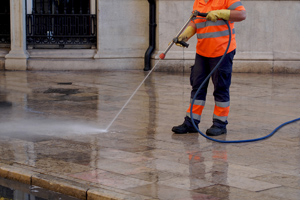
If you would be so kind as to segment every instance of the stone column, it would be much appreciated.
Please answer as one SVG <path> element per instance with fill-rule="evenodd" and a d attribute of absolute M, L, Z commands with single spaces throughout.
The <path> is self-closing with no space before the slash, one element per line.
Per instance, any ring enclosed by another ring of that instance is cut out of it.
<path fill-rule="evenodd" d="M 100 30 L 101 32 L 100 23 L 100 0 L 95 0 L 97 1 L 95 6 L 96 6 L 97 22 L 97 27 L 96 25 L 97 29 L 97 50 L 95 56 L 94 54 L 94 59 L 99 59 L 100 57 Z"/>
<path fill-rule="evenodd" d="M 29 55 L 26 49 L 26 22 L 25 1 L 21 0 L 10 0 L 10 7 L 11 29 L 11 49 L 9 53 L 4 57 L 6 58 L 5 63 L 5 69 L 8 70 L 26 70 L 27 68 L 27 60 L 29 56 Z"/>

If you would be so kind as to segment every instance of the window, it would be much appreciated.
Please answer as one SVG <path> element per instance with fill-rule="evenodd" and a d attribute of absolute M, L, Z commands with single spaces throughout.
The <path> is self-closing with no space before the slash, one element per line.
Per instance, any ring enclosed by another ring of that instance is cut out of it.
<path fill-rule="evenodd" d="M 94 0 L 32 0 L 32 2 L 27 2 L 27 44 L 29 48 L 92 48 L 96 46 L 96 14 L 91 14 L 91 6 L 90 1 L 96 1 Z"/>

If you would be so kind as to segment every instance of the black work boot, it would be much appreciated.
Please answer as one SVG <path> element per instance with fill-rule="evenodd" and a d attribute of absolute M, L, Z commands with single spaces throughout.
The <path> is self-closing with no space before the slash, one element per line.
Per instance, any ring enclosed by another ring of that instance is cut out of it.
<path fill-rule="evenodd" d="M 174 133 L 179 134 L 193 133 L 197 133 L 198 131 L 192 126 L 193 127 L 186 125 L 184 122 L 182 125 L 176 126 L 173 127 L 172 130 Z"/>
<path fill-rule="evenodd" d="M 212 125 L 208 130 L 207 128 L 206 135 L 211 136 L 218 136 L 224 134 L 228 133 L 227 132 L 227 131 L 226 127 L 222 128 L 218 127 L 214 125 Z"/>

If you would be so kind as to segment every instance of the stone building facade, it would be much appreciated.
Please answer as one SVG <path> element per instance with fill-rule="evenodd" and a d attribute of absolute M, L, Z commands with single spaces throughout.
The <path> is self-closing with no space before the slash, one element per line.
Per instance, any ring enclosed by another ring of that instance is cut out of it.
<path fill-rule="evenodd" d="M 87 1 L 73 0 L 4 0 L 0 3 L 7 1 L 9 5 L 9 14 L 7 9 L 0 9 L 0 16 L 9 15 L 10 30 L 5 30 L 8 26 L 2 25 L 8 22 L 0 22 L 2 30 L 0 34 L 0 70 L 115 70 L 132 69 L 143 70 L 145 53 L 149 45 L 149 0 L 91 0 Z M 300 1 L 296 0 L 241 0 L 247 11 L 247 20 L 235 24 L 236 29 L 237 49 L 234 65 L 234 72 L 277 73 L 300 73 L 300 28 L 299 24 L 300 18 Z M 154 0 L 156 12 L 155 47 L 151 61 L 152 67 L 159 59 L 159 55 L 165 50 L 169 43 L 188 19 L 192 10 L 193 0 Z M 166 71 L 189 72 L 189 67 L 194 63 L 196 39 L 195 37 L 189 41 L 190 47 L 185 49 L 173 46 L 164 59 L 157 66 L 157 70 Z M 58 24 L 67 19 L 69 15 L 72 22 L 72 14 L 89 16 L 79 23 L 81 27 L 88 27 L 88 32 L 81 33 L 74 31 L 62 33 L 67 39 L 58 34 L 64 26 L 73 30 L 77 29 L 75 17 L 73 22 Z M 44 17 L 48 16 L 48 22 L 34 23 Z M 84 39 L 73 39 L 79 35 L 83 35 Z M 45 38 L 35 39 L 41 35 Z M 36 35 L 31 31 L 36 29 Z M 50 15 L 57 14 L 56 18 Z M 40 26 L 44 26 L 43 30 Z"/>

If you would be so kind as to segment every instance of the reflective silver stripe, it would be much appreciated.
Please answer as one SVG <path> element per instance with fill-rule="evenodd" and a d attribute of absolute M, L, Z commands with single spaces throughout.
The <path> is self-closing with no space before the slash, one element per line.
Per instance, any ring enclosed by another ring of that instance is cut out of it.
<path fill-rule="evenodd" d="M 195 100 L 194 103 L 194 105 L 198 105 L 205 106 L 205 101 L 203 100 Z M 190 103 L 192 103 L 193 98 L 192 100 L 191 98 Z"/>
<path fill-rule="evenodd" d="M 227 116 L 218 116 L 214 114 L 213 115 L 213 119 L 217 119 L 223 122 L 226 122 L 228 118 Z M 193 114 L 193 116 L 194 116 L 194 115 Z"/>
<path fill-rule="evenodd" d="M 207 33 L 197 34 L 197 38 L 200 39 L 211 38 L 215 38 L 219 37 L 224 36 L 230 35 L 229 34 L 228 30 L 223 30 L 225 31 L 213 32 Z M 235 29 L 232 29 L 232 34 L 235 34 Z"/>
<path fill-rule="evenodd" d="M 199 120 L 200 122 L 201 118 L 201 115 L 195 114 L 193 112 L 193 119 Z M 191 118 L 190 113 L 191 112 L 187 112 L 186 115 L 187 116 Z"/>
<path fill-rule="evenodd" d="M 217 102 L 216 100 L 215 105 L 219 107 L 225 108 L 230 106 L 230 101 L 226 102 Z"/>
<path fill-rule="evenodd" d="M 213 26 L 226 25 L 225 21 L 223 20 L 218 20 L 217 22 L 207 21 L 199 23 L 196 24 L 196 28 L 199 29 L 199 28 L 203 28 L 211 26 Z"/>
<path fill-rule="evenodd" d="M 228 9 L 230 10 L 234 10 L 238 7 L 243 5 L 242 4 L 239 0 L 239 2 L 236 2 L 231 5 Z"/>

